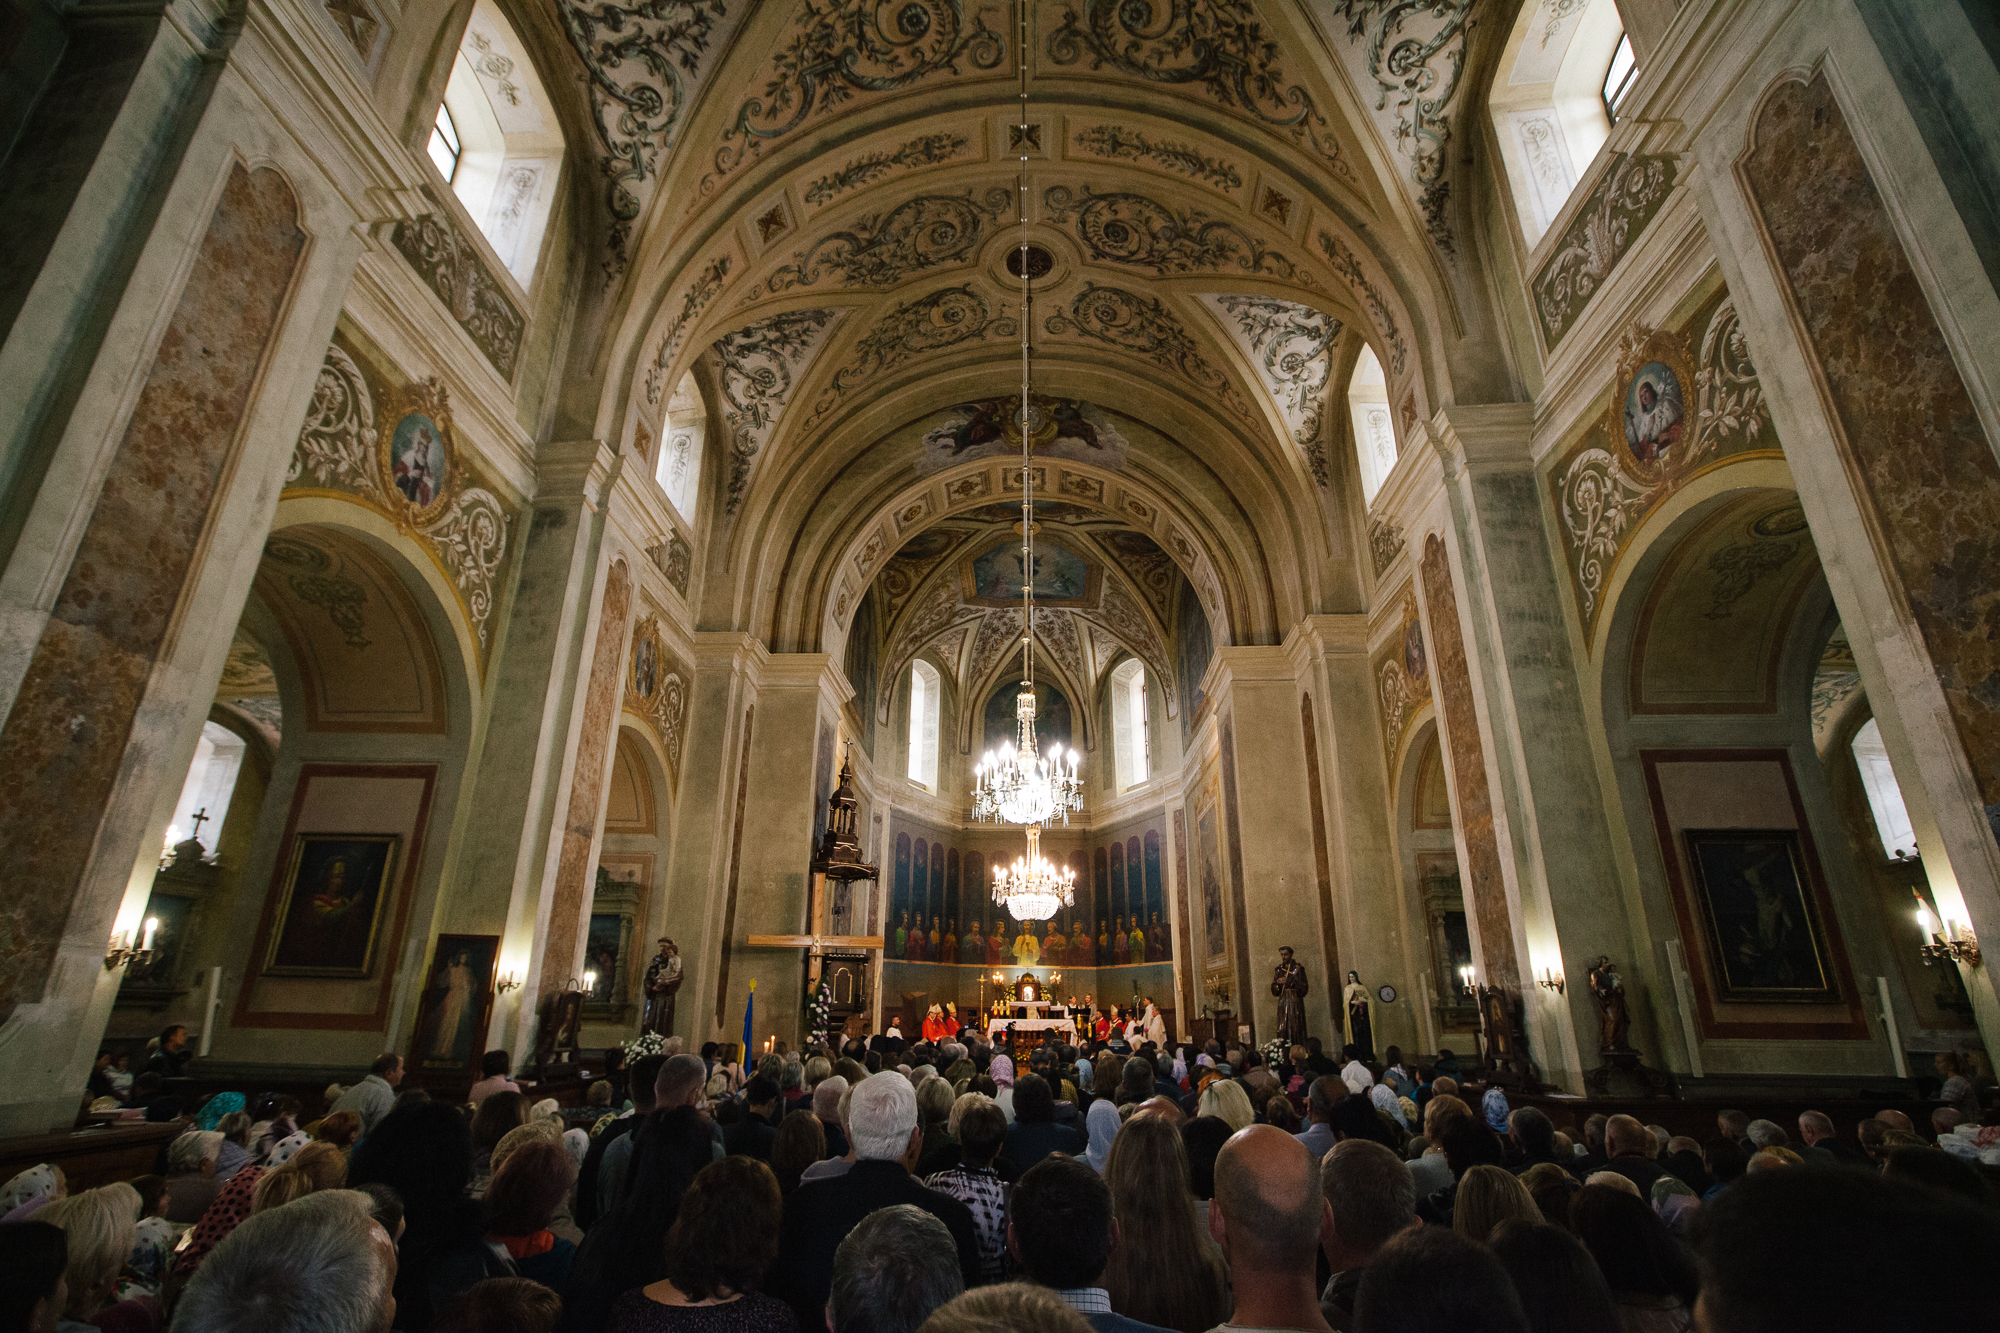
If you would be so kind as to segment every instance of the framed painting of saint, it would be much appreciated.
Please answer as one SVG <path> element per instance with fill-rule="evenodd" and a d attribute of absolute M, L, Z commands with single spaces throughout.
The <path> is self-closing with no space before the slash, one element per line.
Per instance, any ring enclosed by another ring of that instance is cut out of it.
<path fill-rule="evenodd" d="M 361 978 L 371 976 L 379 932 L 402 839 L 400 835 L 311 833 L 295 836 L 264 969 L 266 975 Z"/>
<path fill-rule="evenodd" d="M 441 935 L 437 939 L 419 1006 L 411 1059 L 420 1069 L 442 1071 L 470 1071 L 476 1068 L 485 1050 L 485 1039 L 495 998 L 494 984 L 501 938 L 496 935 Z"/>
<path fill-rule="evenodd" d="M 1689 862 L 1714 964 L 1719 1000 L 1741 1002 L 1838 1003 L 1841 997 L 1824 930 L 1810 889 L 1797 831 L 1789 829 L 1684 830 Z"/>

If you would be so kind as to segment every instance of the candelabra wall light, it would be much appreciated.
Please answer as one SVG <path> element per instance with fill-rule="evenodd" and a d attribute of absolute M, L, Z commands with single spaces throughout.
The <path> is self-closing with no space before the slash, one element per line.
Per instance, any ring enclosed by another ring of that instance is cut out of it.
<path fill-rule="evenodd" d="M 496 984 L 496 992 L 503 995 L 508 991 L 519 987 L 522 984 L 514 972 L 510 971 L 501 975 Z"/>
<path fill-rule="evenodd" d="M 1462 966 L 1458 969 L 1460 994 L 1469 999 L 1475 998 L 1478 990 L 1475 969 L 1470 963 Z"/>
<path fill-rule="evenodd" d="M 1556 973 L 1550 968 L 1545 966 L 1543 970 L 1543 975 L 1537 980 L 1537 984 L 1543 988 L 1559 995 L 1564 992 L 1566 983 L 1563 975 Z"/>
<path fill-rule="evenodd" d="M 1968 925 L 1948 920 L 1941 922 L 1916 889 L 1911 890 L 1917 901 L 1915 914 L 1920 928 L 1928 939 L 1919 948 L 1925 967 L 1947 961 L 1977 967 L 1981 960 L 1981 952 L 1976 937 Z"/>
<path fill-rule="evenodd" d="M 132 934 L 130 930 L 121 931 L 111 938 L 104 960 L 104 968 L 108 973 L 128 963 L 136 963 L 143 966 L 151 961 L 158 924 L 158 918 L 146 918 L 143 924 L 141 942 L 138 948 L 132 948 Z"/>

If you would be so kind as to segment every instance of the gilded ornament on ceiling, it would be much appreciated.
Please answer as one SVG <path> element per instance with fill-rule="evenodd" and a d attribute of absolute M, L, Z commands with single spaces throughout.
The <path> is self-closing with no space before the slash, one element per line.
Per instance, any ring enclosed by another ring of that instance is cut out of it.
<path fill-rule="evenodd" d="M 683 296 L 681 306 L 668 326 L 645 376 L 645 396 L 649 407 L 658 405 L 665 387 L 665 377 L 694 321 L 725 284 L 731 268 L 731 257 L 722 254 L 701 268 Z"/>
<path fill-rule="evenodd" d="M 970 142 L 964 134 L 936 133 L 917 137 L 891 150 L 882 150 L 865 153 L 812 182 L 804 192 L 805 202 L 815 207 L 823 206 L 844 192 L 871 184 L 901 169 L 911 169 L 942 164 L 959 155 Z"/>
<path fill-rule="evenodd" d="M 1240 417 L 1249 417 L 1249 409 L 1229 378 L 1202 357 L 1198 344 L 1176 317 L 1158 300 L 1092 281 L 1072 300 L 1067 311 L 1049 315 L 1044 327 L 1051 336 L 1077 335 L 1136 355 L 1178 373 L 1228 405 Z"/>
<path fill-rule="evenodd" d="M 1315 482 L 1323 489 L 1330 484 L 1324 425 L 1328 385 L 1343 326 L 1340 320 L 1308 306 L 1270 296 L 1237 294 L 1204 295 L 1203 301 L 1226 316 L 1226 324 L 1242 351 L 1248 356 L 1275 403 L 1293 442 L 1297 445 Z"/>
<path fill-rule="evenodd" d="M 970 189 L 959 195 L 919 195 L 884 213 L 865 216 L 851 227 L 823 236 L 774 273 L 764 287 L 774 295 L 830 277 L 846 286 L 888 287 L 931 269 L 967 262 L 986 233 L 989 222 L 1007 215 L 1014 207 L 1014 192 L 995 186 L 978 195 Z"/>
<path fill-rule="evenodd" d="M 1226 192 L 1241 190 L 1243 183 L 1240 170 L 1225 161 L 1207 155 L 1188 143 L 1151 137 L 1143 132 L 1112 125 L 1101 125 L 1078 131 L 1073 141 L 1077 147 L 1098 157 L 1156 164 L 1168 170 L 1217 187 Z"/>
<path fill-rule="evenodd" d="M 1091 259 L 1143 268 L 1161 275 L 1230 269 L 1288 279 L 1306 278 L 1291 260 L 1272 250 L 1231 221 L 1211 217 L 1197 209 L 1178 209 L 1133 192 L 1096 193 L 1087 184 L 1074 190 L 1066 186 L 1051 186 L 1044 194 L 1045 215 L 1050 222 L 1073 223 L 1078 238 Z"/>

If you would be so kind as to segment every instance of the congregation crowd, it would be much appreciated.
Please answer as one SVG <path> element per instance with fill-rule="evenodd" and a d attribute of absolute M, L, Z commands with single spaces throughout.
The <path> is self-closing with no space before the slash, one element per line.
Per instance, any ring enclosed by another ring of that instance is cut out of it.
<path fill-rule="evenodd" d="M 185 1125 L 149 1176 L 71 1192 L 53 1164 L 21 1172 L 0 1188 L 0 1331 L 137 1333 L 982 1333 L 987 1330 L 1119 1333 L 1351 1329 L 1369 1333 L 1776 1333 L 1780 1330 L 2000 1330 L 2000 1197 L 1991 1165 L 2000 1119 L 1954 1066 L 1928 1125 L 1885 1110 L 1844 1136 L 1817 1110 L 1787 1126 L 1725 1110 L 1705 1140 L 1615 1114 L 1559 1127 L 1547 1112 L 1476 1084 L 1447 1051 L 1427 1062 L 1318 1047 L 1163 1046 L 1141 1039 L 1013 1046 L 967 1029 L 769 1054 L 746 1068 L 728 1047 L 617 1059 L 576 1108 L 524 1094 L 498 1050 L 462 1104 L 407 1087 L 393 1054 L 308 1121 L 295 1097 L 222 1092 L 179 1105 L 176 1033 L 121 1087 L 101 1061 L 91 1089 L 152 1119 Z"/>

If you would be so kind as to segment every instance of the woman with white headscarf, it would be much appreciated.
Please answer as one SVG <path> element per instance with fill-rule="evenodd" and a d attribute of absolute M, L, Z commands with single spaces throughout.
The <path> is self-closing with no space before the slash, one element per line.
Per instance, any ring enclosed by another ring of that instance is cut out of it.
<path fill-rule="evenodd" d="M 1368 1094 L 1371 1104 L 1379 1111 L 1388 1115 L 1407 1133 L 1410 1129 L 1410 1125 L 1404 1116 L 1397 1096 L 1387 1084 L 1377 1083 L 1372 1086 Z"/>
<path fill-rule="evenodd" d="M 1106 1171 L 1111 1148 L 1122 1122 L 1117 1106 L 1106 1096 L 1093 1102 L 1086 1118 L 1089 1135 L 1089 1144 L 1083 1159 L 1101 1175 Z"/>

